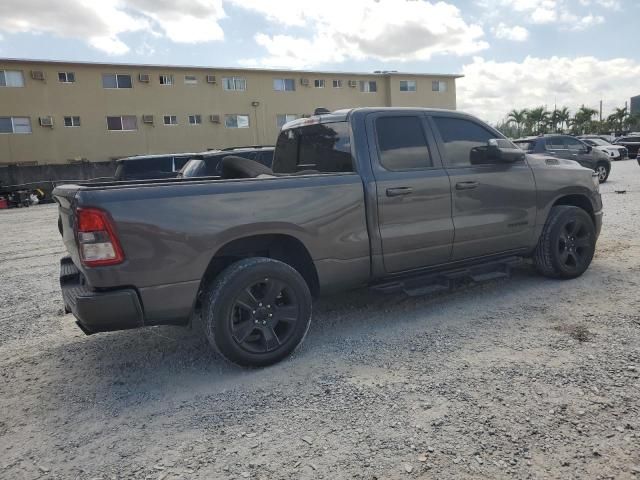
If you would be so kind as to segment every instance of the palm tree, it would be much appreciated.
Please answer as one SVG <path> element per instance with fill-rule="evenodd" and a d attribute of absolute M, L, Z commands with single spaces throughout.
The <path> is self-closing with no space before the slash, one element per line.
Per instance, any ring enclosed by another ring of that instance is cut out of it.
<path fill-rule="evenodd" d="M 573 122 L 574 130 L 581 134 L 590 133 L 590 130 L 593 128 L 592 119 L 599 112 L 596 110 L 582 105 L 579 109 L 574 116 Z"/>
<path fill-rule="evenodd" d="M 507 120 L 508 123 L 512 122 L 516 124 L 518 136 L 521 136 L 521 126 L 525 123 L 527 116 L 528 111 L 526 109 L 518 110 L 515 109 L 508 113 Z"/>
<path fill-rule="evenodd" d="M 545 109 L 545 107 L 538 107 L 529 111 L 527 117 L 531 125 L 535 127 L 535 132 L 533 133 L 539 134 L 544 132 L 549 121 L 550 116 L 550 112 Z"/>
<path fill-rule="evenodd" d="M 556 108 L 554 108 L 554 109 L 551 113 L 549 125 L 554 133 L 557 133 L 558 129 L 558 125 L 560 122 L 560 111 Z"/>
<path fill-rule="evenodd" d="M 559 110 L 555 110 L 559 113 L 557 113 L 557 117 L 560 127 L 560 131 L 564 131 L 564 125 L 566 125 L 568 129 L 569 127 L 569 122 L 571 117 L 569 109 L 565 106 L 564 106 Z"/>
<path fill-rule="evenodd" d="M 626 106 L 622 108 L 615 108 L 613 113 L 609 117 L 611 120 L 615 130 L 620 131 L 624 130 L 625 122 L 629 115 Z"/>

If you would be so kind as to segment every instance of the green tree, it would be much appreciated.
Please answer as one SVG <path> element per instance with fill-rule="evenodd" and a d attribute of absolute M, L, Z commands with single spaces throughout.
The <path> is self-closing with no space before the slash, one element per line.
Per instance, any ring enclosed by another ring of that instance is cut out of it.
<path fill-rule="evenodd" d="M 545 109 L 545 107 L 538 107 L 528 111 L 527 120 L 528 118 L 529 123 L 533 129 L 533 134 L 538 134 L 545 133 L 550 119 L 550 112 Z"/>
<path fill-rule="evenodd" d="M 571 118 L 571 115 L 569 110 L 568 107 L 564 106 L 559 110 L 555 110 L 557 111 L 557 118 L 561 133 L 562 132 L 564 131 L 565 124 L 568 129 L 569 127 L 569 122 Z"/>
<path fill-rule="evenodd" d="M 580 134 L 591 133 L 596 126 L 592 120 L 594 116 L 598 114 L 597 110 L 582 105 L 578 111 L 575 114 L 573 118 L 573 123 L 572 130 L 576 133 Z"/>
<path fill-rule="evenodd" d="M 508 113 L 507 119 L 507 123 L 515 123 L 517 130 L 517 135 L 521 137 L 522 131 L 522 126 L 524 125 L 527 118 L 528 111 L 526 109 L 518 110 L 515 109 Z"/>

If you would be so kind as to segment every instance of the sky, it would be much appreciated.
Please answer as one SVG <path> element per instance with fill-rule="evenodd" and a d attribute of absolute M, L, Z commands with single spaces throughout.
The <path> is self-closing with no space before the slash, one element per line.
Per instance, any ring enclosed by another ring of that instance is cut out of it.
<path fill-rule="evenodd" d="M 217 67 L 267 67 L 365 72 L 388 70 L 422 73 L 457 73 L 465 76 L 458 80 L 458 108 L 494 123 L 503 120 L 511 109 L 567 106 L 573 111 L 583 104 L 597 109 L 602 99 L 604 115 L 640 93 L 640 0 L 203 0 L 0 0 L 0 58 L 16 58 L 212 66 Z"/>

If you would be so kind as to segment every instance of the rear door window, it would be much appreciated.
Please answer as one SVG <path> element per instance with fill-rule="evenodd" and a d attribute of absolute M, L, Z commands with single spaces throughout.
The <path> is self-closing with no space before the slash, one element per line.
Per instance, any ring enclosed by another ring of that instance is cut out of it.
<path fill-rule="evenodd" d="M 564 141 L 567 149 L 574 152 L 577 152 L 585 150 L 585 146 L 581 141 L 571 137 L 564 137 Z"/>
<path fill-rule="evenodd" d="M 293 173 L 303 171 L 308 171 L 318 173 L 345 173 L 354 171 L 351 153 L 351 142 L 348 124 L 344 122 L 335 122 L 331 123 L 315 124 L 292 129 L 288 129 L 281 132 L 278 138 L 273 164 L 274 173 Z"/>
<path fill-rule="evenodd" d="M 421 118 L 417 116 L 408 116 L 390 117 L 385 116 L 376 119 L 376 131 L 380 161 L 386 169 L 395 171 L 430 168 L 434 166 L 427 143 Z"/>
<path fill-rule="evenodd" d="M 567 148 L 563 137 L 557 136 L 555 137 L 548 137 L 545 139 L 546 147 L 549 150 L 566 150 Z"/>

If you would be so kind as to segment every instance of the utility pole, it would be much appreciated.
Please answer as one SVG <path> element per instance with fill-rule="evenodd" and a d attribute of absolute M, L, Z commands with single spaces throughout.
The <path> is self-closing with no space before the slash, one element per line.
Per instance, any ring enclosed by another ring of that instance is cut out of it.
<path fill-rule="evenodd" d="M 599 121 L 602 122 L 602 111 L 603 103 L 602 98 L 599 103 Z"/>

